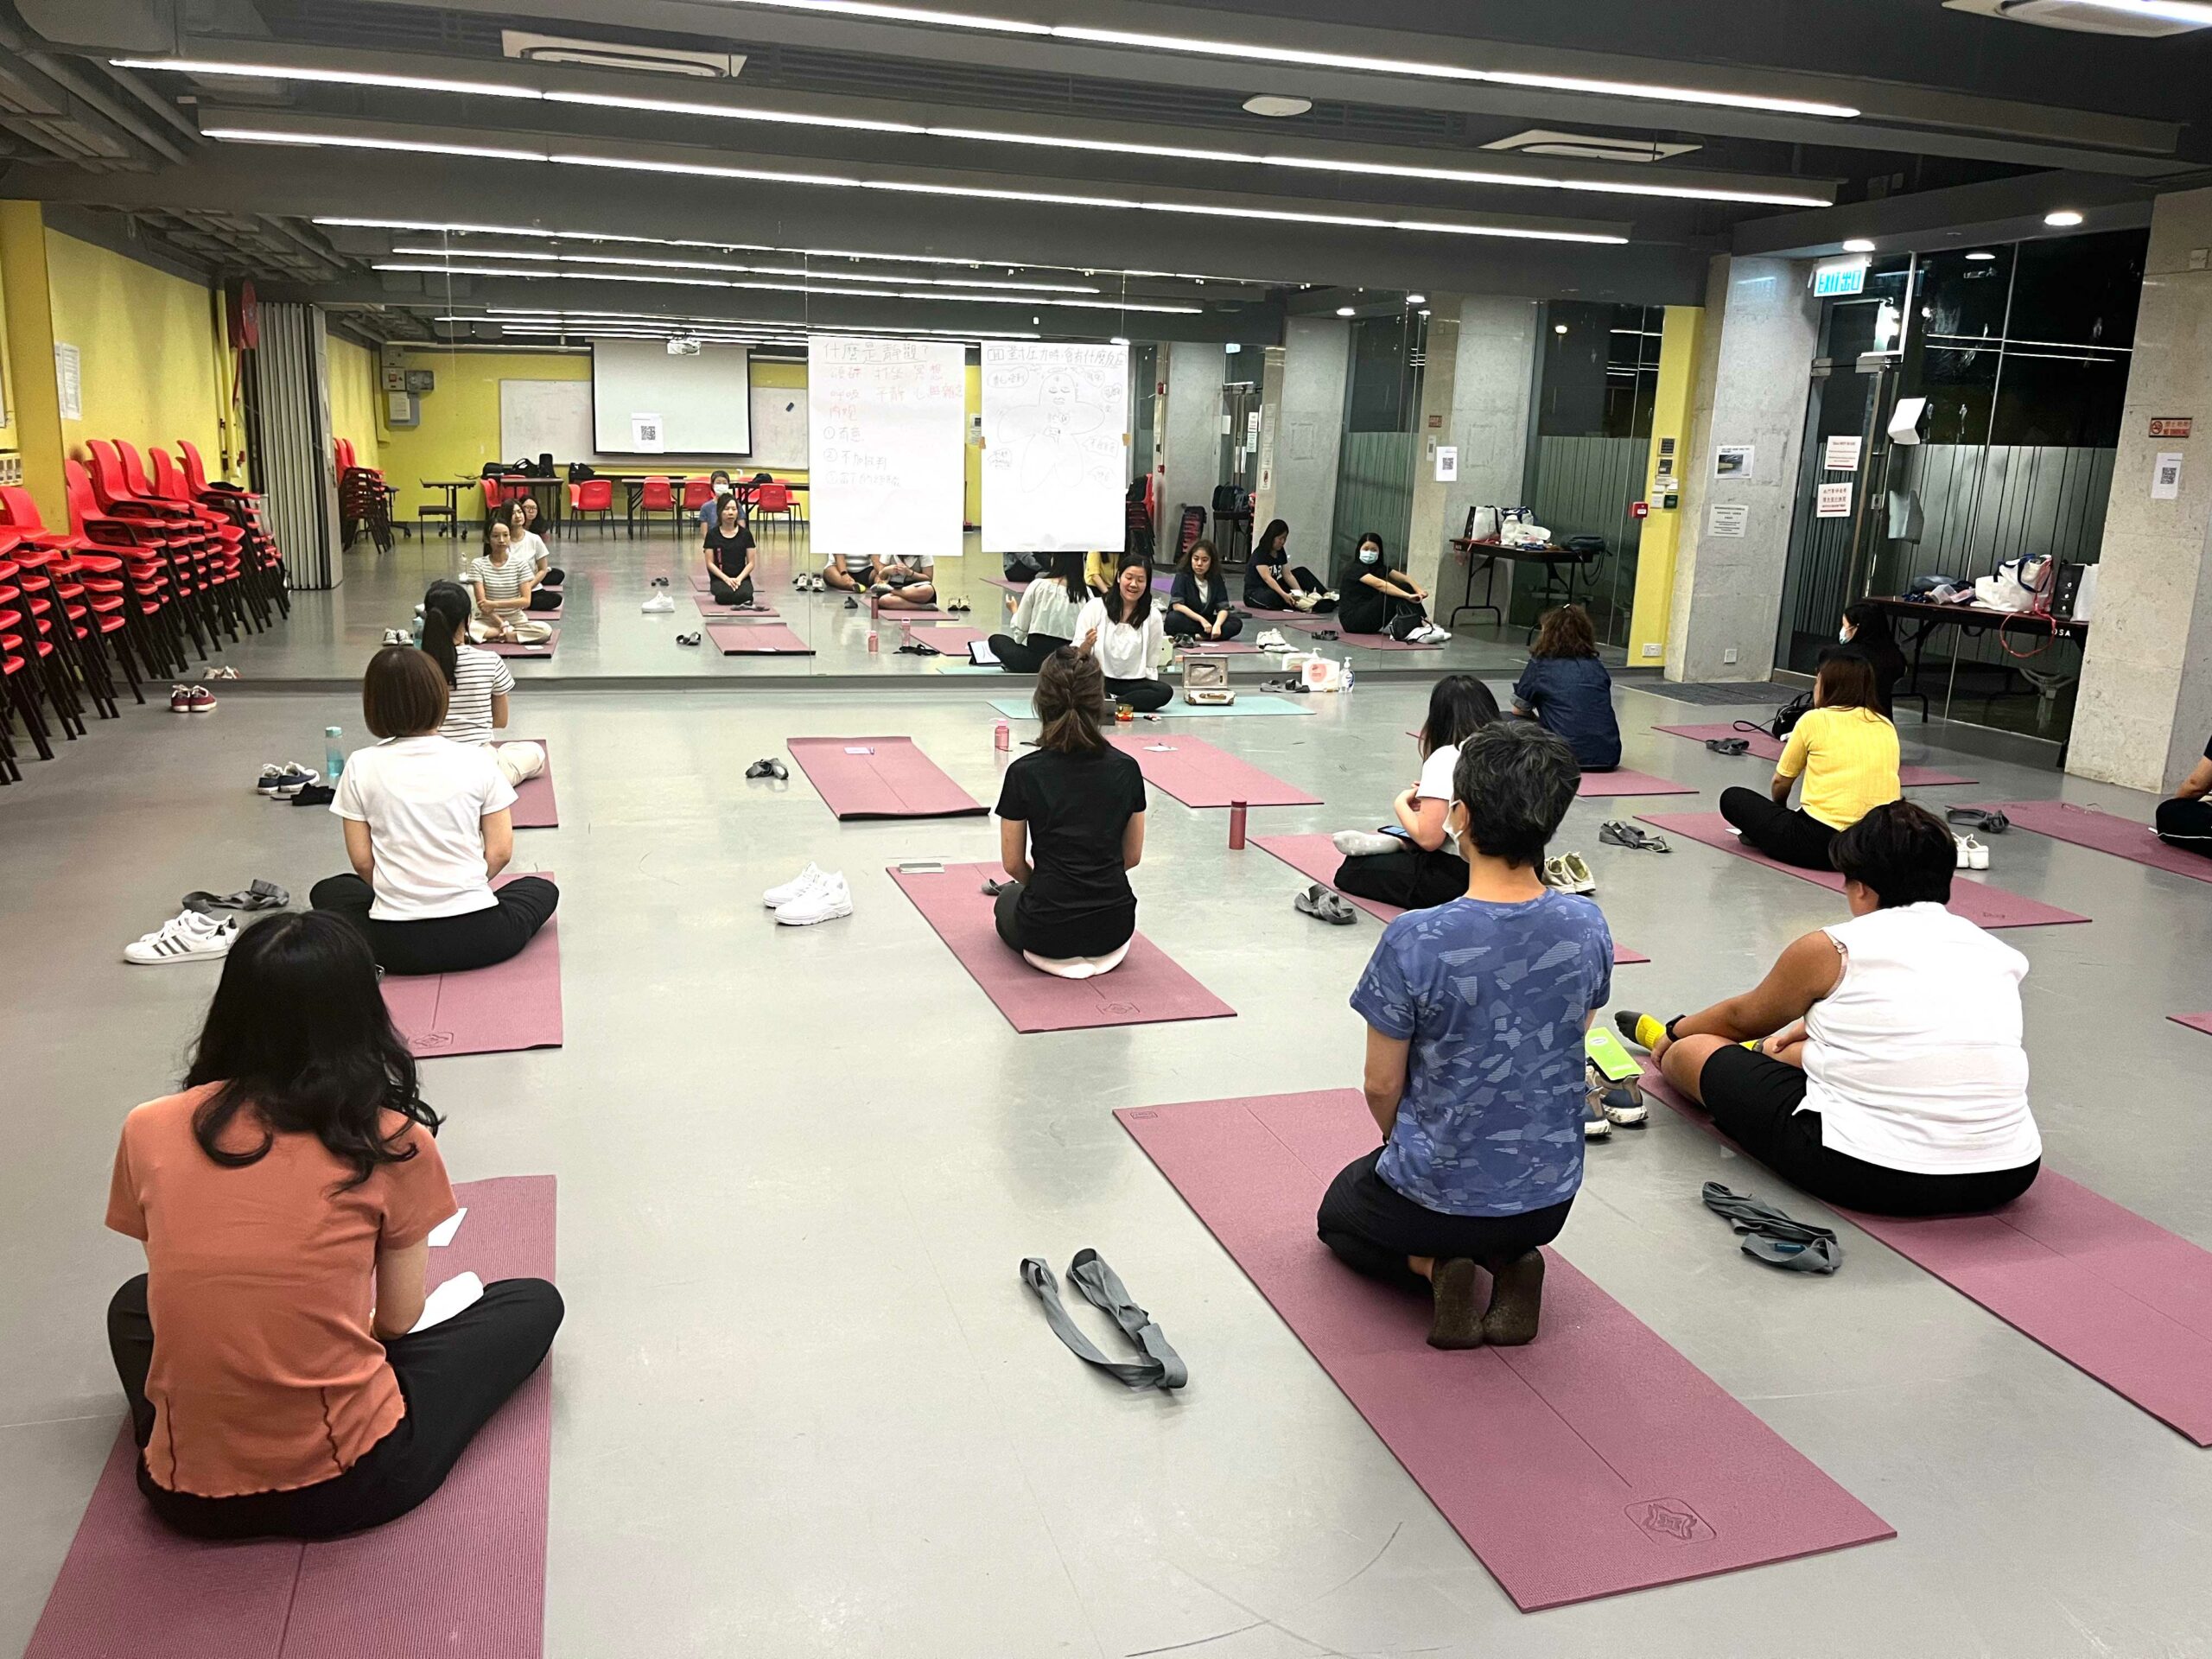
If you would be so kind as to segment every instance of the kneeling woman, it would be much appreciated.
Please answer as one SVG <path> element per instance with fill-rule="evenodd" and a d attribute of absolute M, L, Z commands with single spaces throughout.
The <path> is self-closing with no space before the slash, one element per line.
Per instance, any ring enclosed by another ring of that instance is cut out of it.
<path fill-rule="evenodd" d="M 1901 801 L 1873 808 L 1834 842 L 1852 918 L 1796 939 L 1756 988 L 1662 1025 L 1650 1015 L 1619 1014 L 1621 1027 L 1653 1052 L 1669 1083 L 1712 1113 L 1714 1123 L 1750 1156 L 1825 1202 L 1874 1214 L 1911 1217 L 1987 1211 L 2018 1198 L 2037 1179 L 2042 1143 L 2030 1109 L 2019 985 L 2030 965 L 2021 954 L 1947 909 L 1956 857 L 1949 830 L 1922 806 Z"/>
<path fill-rule="evenodd" d="M 1089 600 L 1076 620 L 1075 650 L 1097 662 L 1103 675 L 1105 698 L 1142 713 L 1155 711 L 1171 701 L 1171 690 L 1158 678 L 1158 665 L 1165 637 L 1163 620 L 1151 594 L 1149 569 L 1141 560 L 1124 563 L 1107 594 Z"/>
<path fill-rule="evenodd" d="M 1216 551 L 1211 543 L 1202 539 L 1192 543 L 1173 582 L 1164 620 L 1166 632 L 1181 642 L 1200 645 L 1236 639 L 1243 629 L 1243 619 L 1230 608 L 1228 582 L 1217 573 Z"/>
<path fill-rule="evenodd" d="M 1418 781 L 1392 803 L 1400 833 L 1345 830 L 1332 837 L 1338 850 L 1345 856 L 1331 884 L 1343 893 L 1408 909 L 1426 909 L 1456 899 L 1467 891 L 1468 867 L 1452 846 L 1446 825 L 1460 748 L 1476 732 L 1502 718 L 1495 696 L 1483 682 L 1470 675 L 1445 676 L 1433 689 L 1427 715 L 1418 741 L 1421 763 Z"/>
<path fill-rule="evenodd" d="M 1895 727 L 1877 710 L 1876 672 L 1865 657 L 1833 657 L 1820 665 L 1814 691 L 1814 707 L 1799 719 L 1779 760 L 1768 795 L 1737 785 L 1722 791 L 1718 808 L 1746 843 L 1771 858 L 1798 868 L 1825 871 L 1833 868 L 1829 855 L 1834 838 L 1872 808 L 1900 798 L 1900 747 Z M 1793 785 L 1802 772 L 1804 781 L 1802 808 L 1788 805 Z"/>
<path fill-rule="evenodd" d="M 391 1522 L 432 1496 L 474 1437 L 545 1357 L 563 1315 L 560 1294 L 542 1279 L 498 1280 L 469 1307 L 422 1332 L 430 1231 L 456 1211 L 435 1135 L 440 1120 L 418 1096 L 416 1062 L 390 1022 L 367 945 L 337 917 L 313 912 L 270 915 L 247 927 L 228 955 L 181 1092 L 139 1106 L 125 1119 L 115 1161 L 105 1224 L 144 1243 L 148 1271 L 123 1285 L 108 1308 L 109 1340 L 140 1452 L 137 1483 L 161 1521 L 201 1539 L 327 1538 Z"/>
<path fill-rule="evenodd" d="M 364 677 L 365 722 L 383 741 L 348 756 L 330 809 L 344 821 L 345 842 L 353 872 L 318 881 L 309 897 L 314 909 L 337 912 L 362 931 L 378 963 L 393 975 L 423 975 L 488 967 L 517 956 L 555 912 L 559 894 L 553 882 L 537 875 L 517 878 L 495 892 L 490 884 L 512 859 L 513 790 L 491 752 L 437 735 L 449 703 L 446 680 L 429 653 L 404 645 L 379 650 Z"/>
<path fill-rule="evenodd" d="M 998 805 L 1003 866 L 1010 880 L 997 897 L 995 916 L 998 934 L 1009 947 L 1047 960 L 1107 957 L 1125 947 L 1135 934 L 1136 899 L 1126 876 L 1142 855 L 1147 795 L 1137 761 L 1107 742 L 1100 728 L 1104 690 L 1096 661 L 1064 647 L 1049 657 L 1039 670 L 1033 708 L 1043 726 L 1036 749 L 1007 766 Z"/>
<path fill-rule="evenodd" d="M 1007 631 L 989 636 L 988 646 L 1002 669 L 1015 673 L 1035 673 L 1053 652 L 1071 644 L 1076 636 L 1076 620 L 1090 597 L 1084 575 L 1084 555 L 1063 552 L 1041 555 L 1043 570 L 1023 592 Z"/>

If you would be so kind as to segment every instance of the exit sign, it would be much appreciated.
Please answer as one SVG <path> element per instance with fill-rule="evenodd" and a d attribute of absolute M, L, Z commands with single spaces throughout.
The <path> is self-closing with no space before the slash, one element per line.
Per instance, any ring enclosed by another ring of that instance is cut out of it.
<path fill-rule="evenodd" d="M 1813 291 L 1816 297 L 1857 296 L 1862 292 L 1869 261 L 1861 259 L 1819 265 L 1815 269 Z"/>

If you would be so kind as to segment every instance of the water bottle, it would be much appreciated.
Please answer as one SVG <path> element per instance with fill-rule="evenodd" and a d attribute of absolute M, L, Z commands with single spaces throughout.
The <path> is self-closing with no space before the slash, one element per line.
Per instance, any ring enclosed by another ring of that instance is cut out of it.
<path fill-rule="evenodd" d="M 325 783 L 334 789 L 341 774 L 345 761 L 342 742 L 342 730 L 338 725 L 325 728 L 325 760 L 326 765 Z"/>
<path fill-rule="evenodd" d="M 1001 720 L 995 724 L 993 734 L 993 745 L 995 751 L 1001 753 L 1010 752 L 1010 728 L 1007 721 Z"/>

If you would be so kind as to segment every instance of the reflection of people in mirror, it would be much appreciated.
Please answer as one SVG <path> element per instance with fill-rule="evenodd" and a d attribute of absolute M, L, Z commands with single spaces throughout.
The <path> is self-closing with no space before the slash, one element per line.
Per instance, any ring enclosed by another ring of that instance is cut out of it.
<path fill-rule="evenodd" d="M 1106 476 L 1113 449 L 1085 440 L 1104 430 L 1108 414 L 1092 378 L 1063 368 L 1046 369 L 1036 380 L 1033 397 L 1017 402 L 1008 398 L 999 412 L 999 430 L 992 435 L 1001 454 L 1001 468 L 1014 473 L 1024 494 L 1071 489 Z"/>

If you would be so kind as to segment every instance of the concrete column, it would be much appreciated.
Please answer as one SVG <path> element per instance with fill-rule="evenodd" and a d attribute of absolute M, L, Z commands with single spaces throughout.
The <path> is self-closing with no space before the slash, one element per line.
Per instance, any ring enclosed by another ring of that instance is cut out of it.
<path fill-rule="evenodd" d="M 13 378 L 10 416 L 26 486 L 48 529 L 67 532 L 69 524 L 42 207 L 35 201 L 0 201 L 0 288 L 5 291 L 5 325 Z"/>
<path fill-rule="evenodd" d="M 1294 317 L 1287 321 L 1279 404 L 1279 424 L 1270 429 L 1263 400 L 1263 437 L 1273 435 L 1273 493 L 1264 508 L 1255 510 L 1255 536 L 1272 518 L 1281 518 L 1290 525 L 1292 556 L 1326 578 L 1337 490 L 1350 355 L 1350 323 L 1344 319 Z"/>
<path fill-rule="evenodd" d="M 2186 773 L 2212 734 L 2212 276 L 2205 251 L 2212 245 L 2212 188 L 2157 197 L 2122 419 L 2101 549 L 2095 598 L 2068 753 L 2068 771 L 2093 779 L 2151 791 L 2168 791 Z M 2172 499 L 2152 499 L 2152 480 L 2158 454 L 2183 454 L 2178 494 Z M 2191 417 L 2196 429 L 2189 439 L 2150 436 L 2152 418 Z"/>
<path fill-rule="evenodd" d="M 1516 505 L 1523 497 L 1539 307 L 1535 301 L 1501 296 L 1469 296 L 1457 306 L 1457 349 L 1446 355 L 1435 327 L 1444 312 L 1433 315 L 1426 375 L 1433 377 L 1448 363 L 1448 411 L 1443 441 L 1459 448 L 1459 481 L 1440 487 L 1437 528 L 1424 543 L 1421 497 L 1416 493 L 1414 550 L 1419 561 L 1412 574 L 1448 606 L 1460 599 L 1466 578 L 1459 566 L 1427 563 L 1428 556 L 1448 557 L 1448 542 L 1462 533 L 1470 505 Z M 1434 463 L 1423 445 L 1425 474 L 1433 480 Z M 1423 422 L 1433 409 L 1425 381 Z M 1433 577 L 1441 569 L 1452 573 L 1442 587 Z"/>
<path fill-rule="evenodd" d="M 1261 423 L 1255 473 L 1253 533 L 1275 516 L 1276 485 L 1287 348 L 1278 345 L 1263 348 L 1261 374 Z"/>
<path fill-rule="evenodd" d="M 1194 504 L 1211 512 L 1212 492 L 1218 480 L 1222 391 L 1227 359 L 1220 344 L 1175 341 L 1163 346 L 1159 372 L 1168 385 L 1156 438 L 1159 473 L 1158 496 L 1160 552 L 1163 558 L 1173 553 L 1183 506 Z"/>
<path fill-rule="evenodd" d="M 1804 262 L 1716 256 L 1710 267 L 1688 453 L 1683 459 L 1682 516 L 1665 657 L 1667 677 L 1681 682 L 1764 680 L 1771 672 L 1819 315 Z M 1716 449 L 1747 444 L 1755 449 L 1749 475 L 1714 477 Z M 1715 534 L 1715 508 L 1741 508 L 1722 515 L 1722 530 L 1740 529 L 1742 534 Z"/>
<path fill-rule="evenodd" d="M 1437 480 L 1438 449 L 1459 444 L 1454 416 L 1461 324 L 1461 296 L 1440 295 L 1433 297 L 1425 345 L 1421 404 L 1417 417 L 1408 546 L 1392 552 L 1403 559 L 1411 577 L 1433 595 L 1448 553 L 1446 541 L 1458 529 L 1447 518 L 1448 498 L 1459 486 Z"/>

